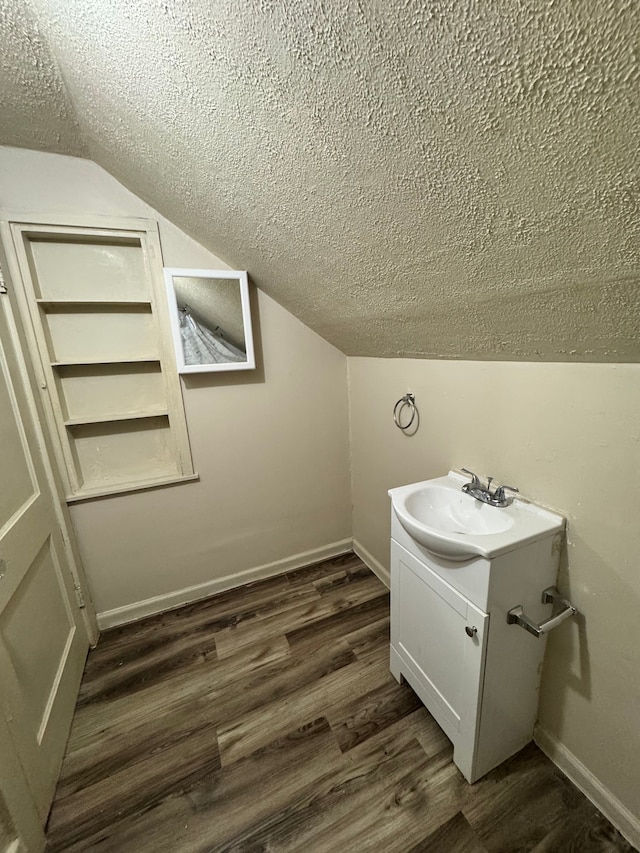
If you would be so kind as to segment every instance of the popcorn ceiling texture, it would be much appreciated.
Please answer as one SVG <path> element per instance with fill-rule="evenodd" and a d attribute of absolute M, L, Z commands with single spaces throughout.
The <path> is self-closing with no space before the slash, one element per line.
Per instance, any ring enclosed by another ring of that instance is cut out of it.
<path fill-rule="evenodd" d="M 635 0 L 431 2 L 366 0 L 108 0 L 30 0 L 61 68 L 77 115 L 88 154 L 129 188 L 233 266 L 248 269 L 256 284 L 339 348 L 351 355 L 562 361 L 640 361 L 640 221 L 637 154 L 640 135 L 640 4 Z M 64 105 L 50 68 L 22 79 L 28 110 L 53 87 L 56 91 L 50 134 L 65 137 L 56 124 Z M 67 110 L 70 137 L 74 121 Z"/>
<path fill-rule="evenodd" d="M 21 0 L 0 0 L 0 144 L 38 149 L 73 155 L 84 155 L 86 151 L 73 111 L 56 63 L 34 20 Z"/>

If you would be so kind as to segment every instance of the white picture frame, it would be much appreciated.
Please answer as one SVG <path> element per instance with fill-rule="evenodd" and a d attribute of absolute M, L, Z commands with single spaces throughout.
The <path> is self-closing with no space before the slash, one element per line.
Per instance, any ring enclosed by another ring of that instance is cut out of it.
<path fill-rule="evenodd" d="M 255 369 L 255 357 L 250 306 L 248 277 L 246 271 L 164 267 L 165 284 L 178 372 L 184 374 Z"/>

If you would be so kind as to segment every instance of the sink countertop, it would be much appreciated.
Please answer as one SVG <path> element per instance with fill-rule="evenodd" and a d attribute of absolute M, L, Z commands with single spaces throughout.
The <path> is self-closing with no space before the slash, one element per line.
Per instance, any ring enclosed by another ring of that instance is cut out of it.
<path fill-rule="evenodd" d="M 479 556 L 490 559 L 565 529 L 565 518 L 518 495 L 508 507 L 495 507 L 481 502 L 462 491 L 462 486 L 470 478 L 451 470 L 448 475 L 391 489 L 388 493 L 398 519 L 408 534 L 429 551 L 441 557 L 454 561 L 464 561 Z"/>

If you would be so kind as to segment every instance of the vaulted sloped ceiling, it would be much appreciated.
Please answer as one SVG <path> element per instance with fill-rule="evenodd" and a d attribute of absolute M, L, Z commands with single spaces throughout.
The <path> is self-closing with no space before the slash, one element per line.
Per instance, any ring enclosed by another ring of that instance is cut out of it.
<path fill-rule="evenodd" d="M 73 109 L 56 62 L 34 17 L 21 0 L 0 0 L 0 144 L 39 149 L 80 156 L 87 154 Z"/>
<path fill-rule="evenodd" d="M 10 129 L 3 108 L 0 141 L 86 154 L 230 264 L 250 271 L 255 283 L 344 352 L 355 355 L 527 360 L 640 361 L 640 230 L 638 148 L 640 136 L 640 4 L 632 0 L 481 0 L 280 0 L 30 0 L 34 21 L 13 26 L 22 32 L 2 70 L 23 99 L 24 128 L 12 113 L 18 100 L 9 98 Z M 45 33 L 47 61 L 37 59 L 24 27 Z M 19 22 L 25 0 L 0 0 L 6 15 Z M 35 143 L 28 138 L 35 114 L 41 126 Z"/>

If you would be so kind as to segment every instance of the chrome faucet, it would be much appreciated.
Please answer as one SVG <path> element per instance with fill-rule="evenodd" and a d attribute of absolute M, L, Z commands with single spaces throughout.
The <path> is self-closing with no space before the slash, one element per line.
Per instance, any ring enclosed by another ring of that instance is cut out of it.
<path fill-rule="evenodd" d="M 488 477 L 486 486 L 483 486 L 478 476 L 473 472 L 465 468 L 459 469 L 472 477 L 471 483 L 465 483 L 462 487 L 462 491 L 468 494 L 479 501 L 497 507 L 504 507 L 508 506 L 512 503 L 514 498 L 505 494 L 505 489 L 514 492 L 519 492 L 518 488 L 506 485 L 502 485 L 496 488 L 494 492 L 491 492 L 491 484 L 494 477 Z"/>

